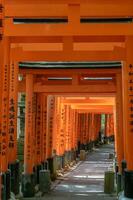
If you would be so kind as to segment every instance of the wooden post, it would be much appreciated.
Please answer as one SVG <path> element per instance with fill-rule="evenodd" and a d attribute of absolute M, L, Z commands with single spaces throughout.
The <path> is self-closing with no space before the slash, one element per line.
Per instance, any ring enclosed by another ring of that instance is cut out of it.
<path fill-rule="evenodd" d="M 33 144 L 34 148 L 33 148 L 34 162 L 33 160 L 34 166 L 38 163 L 35 162 L 37 162 L 36 147 L 36 124 L 37 110 L 37 95 L 35 92 L 33 95 L 33 111 L 32 116 L 33 124 L 32 128 L 33 126 L 32 130 L 33 136 Z"/>
<path fill-rule="evenodd" d="M 123 125 L 122 127 L 123 121 L 123 109 L 122 104 L 123 106 L 122 101 L 122 79 L 121 74 L 117 74 L 116 78 L 117 82 L 117 86 L 116 101 L 116 139 L 117 145 L 116 143 L 117 151 L 117 156 L 119 168 L 121 166 L 121 162 L 124 158 L 124 144 L 123 140 L 124 142 L 123 133 Z"/>
<path fill-rule="evenodd" d="M 32 174 L 33 172 L 34 159 L 33 150 L 34 146 L 33 145 L 33 118 L 32 114 L 33 110 L 33 75 L 29 74 L 27 74 L 26 77 L 26 104 L 25 121 L 25 136 L 24 153 L 24 170 L 25 174 Z"/>
<path fill-rule="evenodd" d="M 124 128 L 125 150 L 125 158 L 127 162 L 127 166 L 128 170 L 133 170 L 133 158 L 132 154 L 133 140 L 133 58 L 132 54 L 133 50 L 133 36 L 130 36 L 126 37 L 126 54 L 127 58 L 126 62 L 123 67 L 123 77 L 124 93 L 123 97 L 124 105 L 124 110 L 123 114 L 125 122 L 124 124 Z"/>
<path fill-rule="evenodd" d="M 55 104 L 55 100 L 54 96 L 50 95 L 49 97 L 48 95 L 47 104 L 47 129 L 46 144 L 46 157 L 48 158 L 52 158 L 53 152 L 53 134 L 54 128 L 53 130 L 54 124 L 54 120 Z"/>
<path fill-rule="evenodd" d="M 2 69 L 1 74 L 2 72 L 1 77 L 2 88 L 1 92 L 2 96 L 1 109 L 1 134 L 0 132 L 1 138 L 1 172 L 6 172 L 8 168 L 8 118 L 9 110 L 8 112 L 9 98 L 9 65 L 10 51 L 9 53 L 10 47 L 10 42 L 8 38 L 4 37 L 0 43 L 1 49 L 1 60 L 2 66 L 1 64 Z"/>
<path fill-rule="evenodd" d="M 65 133 L 65 150 L 67 153 L 68 149 L 68 105 L 66 105 L 64 106 L 65 110 L 65 129 L 64 127 Z"/>
<path fill-rule="evenodd" d="M 60 153 L 60 141 L 59 143 L 60 134 L 59 129 L 60 131 L 60 97 L 56 97 L 55 100 L 55 104 L 56 102 L 55 107 L 55 116 L 56 124 L 55 122 L 54 127 L 56 134 L 56 139 L 55 143 L 56 147 L 56 153 L 59 157 Z"/>
<path fill-rule="evenodd" d="M 17 117 L 18 99 L 18 64 L 16 62 L 12 61 L 10 63 L 10 74 L 9 95 L 9 120 L 8 124 L 9 134 L 9 163 L 15 162 L 17 159 Z"/>
<path fill-rule="evenodd" d="M 72 147 L 71 141 L 72 143 L 71 136 L 71 106 L 69 106 L 68 109 L 68 151 L 71 151 Z"/>
<path fill-rule="evenodd" d="M 64 150 L 64 144 L 65 140 L 63 139 L 65 139 L 64 132 L 64 118 L 65 112 L 64 114 L 65 109 L 64 111 L 64 106 L 62 102 L 61 100 L 60 109 L 60 151 L 61 157 L 64 153 L 65 148 Z"/>
<path fill-rule="evenodd" d="M 46 134 L 47 120 L 47 96 L 44 94 L 42 94 L 42 110 L 43 108 L 42 117 L 43 118 L 42 125 L 42 131 L 43 137 L 42 152 L 43 150 L 42 155 L 42 161 L 44 162 L 46 159 Z"/>
<path fill-rule="evenodd" d="M 41 125 L 42 125 L 41 120 L 41 112 L 42 108 L 41 103 L 41 95 L 39 92 L 37 95 L 37 106 L 36 121 L 36 163 L 38 166 L 41 162 L 41 144 L 42 140 L 41 139 L 42 134 L 41 130 L 42 132 Z"/>

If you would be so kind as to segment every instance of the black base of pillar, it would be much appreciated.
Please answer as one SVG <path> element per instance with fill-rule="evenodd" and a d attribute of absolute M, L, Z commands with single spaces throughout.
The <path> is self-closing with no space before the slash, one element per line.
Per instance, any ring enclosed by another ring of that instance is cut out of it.
<path fill-rule="evenodd" d="M 40 179 L 39 188 L 40 190 L 43 194 L 49 192 L 50 190 L 51 183 L 50 176 L 50 171 L 48 170 L 40 170 L 39 175 L 39 181 Z"/>
<path fill-rule="evenodd" d="M 61 168 L 65 168 L 65 156 L 63 154 L 61 157 Z"/>
<path fill-rule="evenodd" d="M 122 160 L 121 164 L 122 174 L 124 177 L 125 169 L 127 168 L 127 164 L 126 160 Z"/>
<path fill-rule="evenodd" d="M 23 197 L 34 197 L 35 193 L 35 175 L 33 174 L 28 175 L 30 174 L 23 174 L 22 177 L 22 191 Z"/>
<path fill-rule="evenodd" d="M 53 162 L 53 158 L 49 158 L 47 159 L 48 163 L 48 166 L 51 174 L 53 174 L 54 170 Z"/>
<path fill-rule="evenodd" d="M 81 150 L 85 150 L 85 144 L 81 144 L 80 149 Z"/>
<path fill-rule="evenodd" d="M 20 173 L 19 169 L 20 169 L 19 161 L 17 161 L 15 162 L 10 164 L 9 167 L 9 168 L 11 172 L 11 190 L 15 195 L 19 194 L 20 182 Z"/>
<path fill-rule="evenodd" d="M 9 200 L 10 199 L 11 185 L 11 175 L 10 171 L 8 171 L 3 174 L 2 175 L 2 200 Z"/>
<path fill-rule="evenodd" d="M 91 145 L 90 141 L 87 145 L 87 150 L 90 151 L 91 151 Z"/>
<path fill-rule="evenodd" d="M 124 175 L 124 196 L 128 198 L 131 198 L 132 200 L 133 196 L 133 171 L 125 170 Z"/>
<path fill-rule="evenodd" d="M 122 185 L 121 180 L 122 182 L 122 177 L 121 173 L 117 173 L 117 196 L 122 190 Z"/>
<path fill-rule="evenodd" d="M 48 161 L 45 161 L 44 164 L 44 170 L 48 170 L 49 169 L 49 165 Z"/>
<path fill-rule="evenodd" d="M 36 184 L 39 184 L 39 174 L 40 170 L 44 169 L 43 168 L 43 165 L 41 164 L 39 165 L 38 165 L 34 167 L 35 181 Z"/>

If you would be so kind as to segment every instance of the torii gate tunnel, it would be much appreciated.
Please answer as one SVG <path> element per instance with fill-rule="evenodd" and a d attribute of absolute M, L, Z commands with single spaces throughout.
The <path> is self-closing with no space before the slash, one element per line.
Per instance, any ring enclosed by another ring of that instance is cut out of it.
<path fill-rule="evenodd" d="M 19 190 L 19 178 L 13 174 L 19 169 L 17 158 L 17 124 L 18 94 L 22 93 L 26 93 L 25 124 L 24 155 L 24 173 L 22 178 L 25 182 L 30 180 L 32 183 L 33 175 L 37 167 L 49 161 L 50 170 L 53 170 L 53 163 L 56 155 L 63 160 L 65 153 L 70 153 L 74 155 L 78 148 L 79 143 L 83 146 L 88 145 L 98 139 L 101 126 L 101 115 L 105 113 L 106 119 L 106 136 L 110 137 L 113 132 L 115 135 L 115 149 L 120 173 L 121 171 L 121 161 L 126 160 L 128 170 L 133 170 L 133 158 L 132 154 L 133 138 L 133 29 L 133 2 L 130 0 L 117 0 L 108 2 L 104 0 L 32 0 L 0 0 L 0 173 L 0 192 L 3 199 L 8 199 L 9 186 L 5 180 L 11 177 L 18 185 L 14 187 L 11 181 L 11 190 L 17 194 Z M 4 196 L 2 191 L 6 191 Z"/>

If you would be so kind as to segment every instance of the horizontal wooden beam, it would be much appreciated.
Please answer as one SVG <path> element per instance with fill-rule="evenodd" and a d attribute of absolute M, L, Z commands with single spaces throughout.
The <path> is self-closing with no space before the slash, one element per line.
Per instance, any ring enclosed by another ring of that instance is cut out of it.
<path fill-rule="evenodd" d="M 59 52 L 65 50 L 63 51 L 67 50 L 68 52 L 72 50 L 75 52 L 80 51 L 84 51 L 82 52 L 89 51 L 87 52 L 94 51 L 112 51 L 116 48 L 122 48 L 122 49 L 126 46 L 122 43 L 114 42 L 111 43 L 111 42 L 102 43 L 104 42 L 93 43 L 87 42 L 73 42 L 71 38 L 66 38 L 71 40 L 69 46 L 69 50 L 68 48 L 68 44 L 66 49 L 64 47 L 67 43 L 67 41 L 66 40 L 64 44 L 63 42 L 57 43 L 27 43 L 19 43 L 19 47 L 22 48 L 23 51 L 46 51 L 50 52 L 51 51 L 55 51 Z M 12 44 L 13 49 L 18 47 L 18 44 Z"/>
<path fill-rule="evenodd" d="M 126 59 L 126 53 L 124 48 L 118 48 L 120 47 L 116 48 L 112 51 L 71 51 L 71 50 L 66 53 L 65 51 L 36 51 L 38 52 L 32 51 L 18 51 L 12 52 L 12 58 L 18 61 L 57 61 L 121 61 Z"/>
<path fill-rule="evenodd" d="M 113 114 L 113 110 L 111 109 L 105 110 L 107 109 L 96 109 L 98 110 L 92 109 L 77 109 L 75 110 L 79 113 L 89 113 L 102 114 Z"/>
<path fill-rule="evenodd" d="M 6 0 L 4 1 L 5 5 L 24 5 L 22 4 L 27 5 L 31 4 L 30 5 L 34 4 L 38 5 L 39 4 L 55 4 L 53 5 L 58 4 L 101 4 L 99 3 L 103 4 L 107 3 L 107 1 L 105 0 L 100 0 L 100 3 L 99 0 L 75 0 L 77 1 L 73 0 L 50 0 L 52 1 L 46 0 L 37 0 L 39 1 L 34 0 L 30 0 L 30 4 L 29 1 L 25 0 L 21 1 L 15 0 L 9 1 L 11 0 Z M 132 3 L 132 0 L 127 0 L 125 3 L 125 0 L 117 0 L 112 3 L 112 1 L 108 2 L 109 3 L 109 5 L 113 4 L 115 5 L 120 3 L 125 5 L 127 2 L 127 5 Z"/>
<path fill-rule="evenodd" d="M 69 12 L 68 11 L 68 7 L 66 3 L 63 5 L 63 1 L 61 1 L 62 3 L 57 5 L 55 0 L 53 4 L 52 5 L 51 0 L 49 4 L 47 1 L 47 5 L 45 2 L 41 3 L 23 3 L 25 2 L 17 3 L 18 2 L 14 3 L 10 4 L 10 3 L 5 5 L 5 16 L 8 17 L 42 17 L 47 16 L 45 17 L 52 16 L 59 17 L 68 16 Z M 100 17 L 104 17 L 110 16 L 110 17 L 114 16 L 117 17 L 128 16 L 132 16 L 133 10 L 133 5 L 125 2 L 125 4 L 123 4 L 115 2 L 108 4 L 110 3 L 103 2 L 101 1 L 96 3 L 89 1 L 88 2 L 83 0 L 82 2 L 82 0 L 78 3 L 81 3 L 80 10 L 80 14 L 81 16 L 96 17 L 96 16 Z M 66 2 L 70 3 L 69 1 Z M 72 0 L 71 3 L 73 3 Z"/>
<path fill-rule="evenodd" d="M 107 84 L 103 86 L 104 85 L 93 85 L 89 86 L 79 85 L 48 85 L 34 84 L 34 92 L 49 93 L 55 94 L 62 93 L 74 93 L 72 94 L 81 93 L 79 94 L 87 93 L 115 93 L 116 91 L 116 86 L 113 84 Z M 19 92 L 25 92 L 25 83 L 23 82 L 19 82 Z"/>
<path fill-rule="evenodd" d="M 114 105 L 72 105 L 71 107 L 74 109 L 89 109 L 87 110 L 91 109 L 95 110 L 100 109 L 98 110 L 102 109 L 100 110 L 104 109 L 109 110 L 107 109 L 112 109 L 113 111 Z"/>
<path fill-rule="evenodd" d="M 22 36 L 18 36 L 16 37 L 11 37 L 11 43 L 62 43 L 63 41 L 63 37 L 61 36 L 37 36 L 39 37 L 33 36 L 28 36 L 26 37 Z M 125 37 L 123 36 L 74 36 L 73 38 L 73 42 L 86 42 L 84 43 L 88 42 L 91 43 L 104 42 L 108 42 L 112 43 L 113 42 L 122 42 L 124 43 L 125 41 Z"/>
<path fill-rule="evenodd" d="M 67 24 L 30 24 L 30 27 L 29 24 L 13 24 L 13 20 L 9 18 L 7 18 L 6 17 L 4 25 L 5 24 L 4 32 L 5 36 L 52 36 L 99 36 L 118 36 L 133 35 L 133 23 L 96 23 L 82 24 L 78 23 L 74 24 L 75 23 Z"/>
<path fill-rule="evenodd" d="M 102 69 L 94 69 L 96 68 L 90 69 L 66 69 L 68 70 L 64 69 L 60 69 L 60 70 L 55 69 L 49 70 L 51 69 L 28 69 L 20 68 L 19 70 L 19 74 L 27 75 L 25 74 L 29 73 L 28 74 L 40 75 L 44 75 L 48 77 L 49 76 L 56 77 L 54 76 L 62 77 L 63 76 L 68 77 L 66 76 L 70 77 L 74 75 L 91 76 L 91 77 L 94 76 L 94 77 L 99 76 L 113 76 L 117 74 L 121 73 L 121 69 L 118 68 L 114 69 L 115 68 L 109 69 L 105 68 L 104 70 Z"/>
<path fill-rule="evenodd" d="M 109 99 L 83 99 L 85 100 L 81 99 L 79 99 L 73 100 L 75 99 L 67 100 L 69 99 L 64 99 L 63 102 L 65 105 L 114 105 L 115 102 L 113 98 Z"/>

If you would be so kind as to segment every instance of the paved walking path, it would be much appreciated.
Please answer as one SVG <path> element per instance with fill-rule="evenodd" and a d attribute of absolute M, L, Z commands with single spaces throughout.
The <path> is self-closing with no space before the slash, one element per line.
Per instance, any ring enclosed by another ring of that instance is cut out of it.
<path fill-rule="evenodd" d="M 104 172 L 108 170 L 113 168 L 113 160 L 109 160 L 109 153 L 113 153 L 114 149 L 112 144 L 108 144 L 110 145 L 105 145 L 101 147 L 94 150 L 93 152 L 88 154 L 86 161 L 82 162 L 79 163 L 75 168 L 75 169 L 65 175 L 62 179 L 59 184 L 56 185 L 52 191 L 48 194 L 41 198 L 36 198 L 34 199 L 49 200 L 89 200 L 87 199 L 94 200 L 115 200 L 117 199 L 115 195 L 112 195 L 112 196 L 104 194 Z"/>

